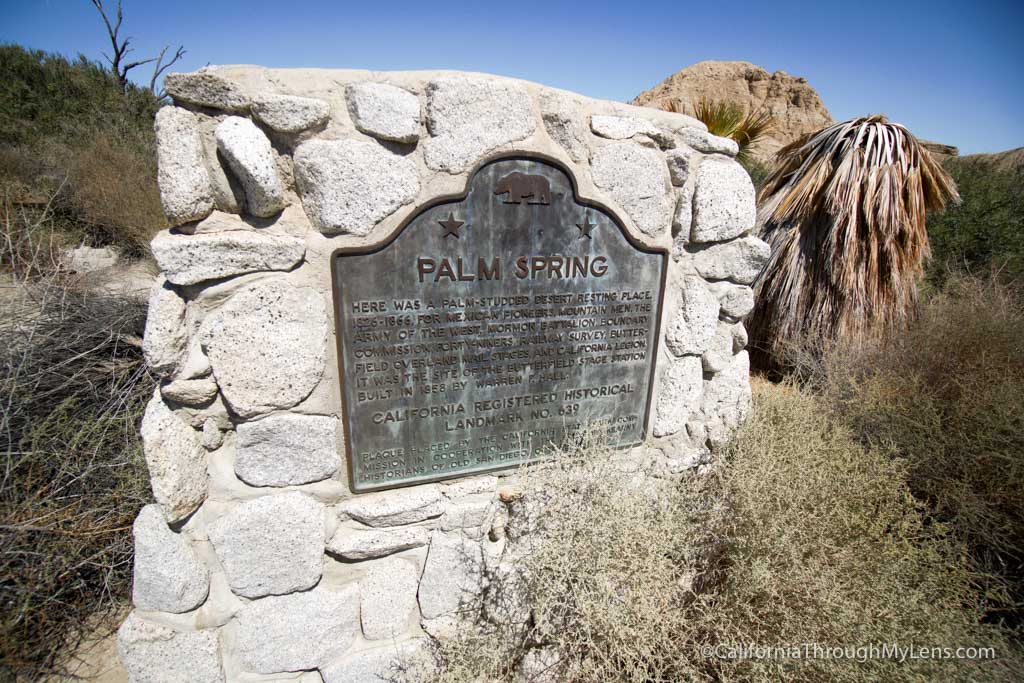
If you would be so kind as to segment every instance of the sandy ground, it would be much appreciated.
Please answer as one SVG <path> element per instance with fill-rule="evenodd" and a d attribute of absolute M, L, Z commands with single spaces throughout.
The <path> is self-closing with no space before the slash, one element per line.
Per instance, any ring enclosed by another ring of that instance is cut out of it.
<path fill-rule="evenodd" d="M 79 650 L 68 665 L 69 671 L 69 676 L 48 679 L 45 683 L 57 683 L 61 681 L 87 681 L 91 683 L 128 683 L 128 676 L 117 655 L 116 632 L 103 638 L 87 642 Z"/>

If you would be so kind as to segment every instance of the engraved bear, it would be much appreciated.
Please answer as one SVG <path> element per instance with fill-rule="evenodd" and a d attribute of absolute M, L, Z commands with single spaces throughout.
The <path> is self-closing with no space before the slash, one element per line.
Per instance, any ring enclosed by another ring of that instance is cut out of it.
<path fill-rule="evenodd" d="M 547 177 L 527 174 L 518 171 L 510 173 L 498 180 L 493 194 L 499 195 L 507 192 L 508 196 L 503 203 L 510 204 L 519 204 L 525 201 L 529 204 L 550 204 L 552 195 Z"/>

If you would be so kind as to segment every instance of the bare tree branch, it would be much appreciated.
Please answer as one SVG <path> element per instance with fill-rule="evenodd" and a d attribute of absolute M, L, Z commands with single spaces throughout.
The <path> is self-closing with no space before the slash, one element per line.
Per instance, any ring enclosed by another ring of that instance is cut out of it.
<path fill-rule="evenodd" d="M 163 92 L 156 94 L 156 82 L 161 74 L 184 56 L 186 51 L 179 45 L 174 55 L 165 65 L 163 61 L 169 46 L 165 46 L 160 52 L 158 56 L 124 63 L 125 56 L 134 50 L 130 47 L 131 37 L 127 37 L 122 40 L 118 35 L 123 21 L 123 9 L 122 0 L 117 0 L 116 19 L 113 25 L 103 5 L 103 0 L 90 0 L 103 19 L 112 48 L 112 56 L 105 52 L 101 53 L 109 63 L 112 71 L 122 91 L 127 91 L 128 81 L 127 75 L 130 70 L 146 64 L 154 63 L 154 69 L 149 85 L 149 89 L 160 98 L 164 96 Z"/>

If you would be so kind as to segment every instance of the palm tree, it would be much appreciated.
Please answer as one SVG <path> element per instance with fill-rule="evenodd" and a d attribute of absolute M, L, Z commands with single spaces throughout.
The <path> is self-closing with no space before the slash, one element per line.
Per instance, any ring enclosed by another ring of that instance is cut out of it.
<path fill-rule="evenodd" d="M 766 110 L 744 112 L 743 108 L 735 102 L 712 100 L 705 96 L 692 105 L 690 112 L 676 100 L 668 100 L 661 103 L 661 109 L 675 113 L 687 113 L 705 124 L 711 134 L 732 139 L 738 144 L 739 150 L 737 158 L 742 164 L 751 161 L 751 153 L 773 127 L 774 122 L 770 113 Z"/>
<path fill-rule="evenodd" d="M 930 252 L 925 220 L 928 211 L 942 209 L 948 200 L 960 201 L 953 179 L 904 126 L 888 122 L 884 116 L 876 115 L 838 123 L 800 139 L 778 151 L 777 164 L 759 194 L 758 224 L 773 253 L 755 284 L 757 305 L 749 321 L 752 347 L 764 367 L 778 365 L 791 345 L 809 340 L 826 343 L 838 339 L 857 342 L 880 336 L 913 315 L 917 301 L 917 283 Z"/>

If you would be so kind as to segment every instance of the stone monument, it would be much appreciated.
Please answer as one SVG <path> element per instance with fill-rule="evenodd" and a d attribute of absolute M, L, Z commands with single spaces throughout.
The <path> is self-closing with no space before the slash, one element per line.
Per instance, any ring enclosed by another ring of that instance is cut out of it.
<path fill-rule="evenodd" d="M 751 284 L 769 253 L 753 233 L 755 192 L 730 140 L 715 137 L 693 118 L 586 97 L 512 79 L 467 73 L 280 70 L 237 65 L 169 75 L 165 85 L 175 104 L 159 110 L 156 121 L 161 198 L 171 226 L 151 243 L 163 276 L 152 292 L 143 351 L 160 384 L 144 414 L 142 433 L 155 501 L 135 521 L 134 607 L 119 632 L 119 652 L 133 681 L 372 681 L 458 627 L 464 606 L 483 589 L 505 549 L 506 478 L 556 445 L 594 428 L 653 477 L 671 478 L 706 461 L 743 420 L 751 402 L 742 318 L 753 307 Z"/>

